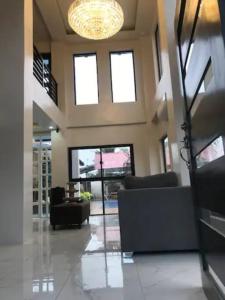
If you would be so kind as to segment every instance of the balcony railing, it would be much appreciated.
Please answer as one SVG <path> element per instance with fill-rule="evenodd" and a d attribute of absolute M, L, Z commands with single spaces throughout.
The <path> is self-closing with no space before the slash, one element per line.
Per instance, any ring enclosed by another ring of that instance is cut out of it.
<path fill-rule="evenodd" d="M 45 89 L 47 93 L 54 102 L 57 106 L 58 104 L 57 85 L 57 83 L 48 67 L 44 64 L 44 62 L 43 58 L 34 45 L 33 69 L 33 73 L 36 78 L 39 82 Z"/>

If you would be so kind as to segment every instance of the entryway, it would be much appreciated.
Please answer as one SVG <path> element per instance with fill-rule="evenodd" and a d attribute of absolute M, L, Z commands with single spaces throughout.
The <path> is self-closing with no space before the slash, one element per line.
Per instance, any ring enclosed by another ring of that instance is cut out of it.
<path fill-rule="evenodd" d="M 80 195 L 90 197 L 91 205 L 91 215 L 103 215 L 118 214 L 118 205 L 117 192 L 122 188 L 122 181 L 125 175 L 134 175 L 134 164 L 133 145 L 129 144 L 118 145 L 109 145 L 85 147 L 77 147 L 69 148 L 69 180 L 72 182 L 77 182 L 79 186 Z"/>
<path fill-rule="evenodd" d="M 45 135 L 35 135 L 33 139 L 33 217 L 49 217 L 49 212 L 51 181 L 51 137 L 49 133 Z"/>
<path fill-rule="evenodd" d="M 32 210 L 32 214 L 34 218 L 49 218 L 50 193 L 52 182 L 52 144 L 51 137 L 52 131 L 57 130 L 57 126 L 34 102 L 33 107 L 33 189 Z"/>

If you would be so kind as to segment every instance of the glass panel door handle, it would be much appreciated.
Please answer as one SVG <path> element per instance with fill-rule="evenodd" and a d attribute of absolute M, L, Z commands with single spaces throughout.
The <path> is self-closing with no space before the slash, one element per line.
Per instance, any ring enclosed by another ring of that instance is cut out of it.
<path fill-rule="evenodd" d="M 184 146 L 180 148 L 180 151 L 179 149 L 181 159 L 186 163 L 187 168 L 190 168 L 190 163 L 188 159 L 184 157 L 184 150 L 186 150 L 188 149 Z"/>
<path fill-rule="evenodd" d="M 180 149 L 179 151 L 181 159 L 186 163 L 187 168 L 190 168 L 190 162 L 187 157 L 186 159 L 184 155 L 184 150 L 186 150 L 190 149 L 189 139 L 188 135 L 189 127 L 187 123 L 185 121 L 181 126 L 181 128 L 185 133 L 184 139 L 180 142 L 184 144 L 183 145 Z"/>

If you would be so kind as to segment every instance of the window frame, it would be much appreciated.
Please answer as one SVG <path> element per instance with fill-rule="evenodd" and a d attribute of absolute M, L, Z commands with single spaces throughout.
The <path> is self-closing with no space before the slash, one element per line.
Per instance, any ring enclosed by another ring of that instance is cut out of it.
<path fill-rule="evenodd" d="M 154 34 L 155 48 L 156 54 L 157 68 L 158 78 L 158 82 L 160 82 L 163 74 L 163 69 L 161 53 L 161 48 L 160 31 L 159 24 L 157 23 Z"/>
<path fill-rule="evenodd" d="M 98 105 L 99 103 L 99 84 L 98 61 L 98 57 L 97 52 L 86 52 L 84 53 L 77 53 L 73 54 L 73 78 L 74 84 L 73 82 L 74 88 L 74 94 L 75 106 L 83 106 L 94 105 Z M 75 62 L 75 58 L 78 57 L 87 57 L 90 56 L 95 56 L 96 60 L 96 65 L 97 85 L 98 99 L 97 103 L 85 104 L 77 104 L 77 98 L 76 83 Z"/>
<path fill-rule="evenodd" d="M 112 179 L 118 180 L 120 179 L 124 179 L 125 175 L 120 176 L 105 176 L 85 178 L 80 177 L 74 178 L 73 179 L 72 172 L 72 151 L 75 150 L 79 150 L 98 149 L 103 150 L 101 149 L 110 148 L 124 147 L 128 147 L 130 148 L 131 162 L 131 168 L 132 176 L 135 176 L 135 163 L 134 150 L 134 146 L 135 145 L 127 143 L 129 144 L 125 144 L 99 145 L 88 146 L 74 147 L 69 147 L 67 148 L 68 166 L 68 177 L 70 182 L 77 182 L 94 181 L 98 181 L 102 179 L 106 181 Z"/>
<path fill-rule="evenodd" d="M 136 103 L 137 101 L 137 95 L 136 78 L 135 62 L 135 58 L 134 51 L 133 49 L 129 50 L 121 50 L 115 51 L 117 50 L 111 51 L 109 53 L 110 71 L 111 90 L 111 95 L 112 103 L 115 104 L 127 104 Z M 127 53 L 131 53 L 132 55 L 133 66 L 134 82 L 134 83 L 135 101 L 123 102 L 114 102 L 113 87 L 112 72 L 112 68 L 111 55 L 113 54 L 117 54 L 122 55 L 120 54 L 125 54 Z"/>

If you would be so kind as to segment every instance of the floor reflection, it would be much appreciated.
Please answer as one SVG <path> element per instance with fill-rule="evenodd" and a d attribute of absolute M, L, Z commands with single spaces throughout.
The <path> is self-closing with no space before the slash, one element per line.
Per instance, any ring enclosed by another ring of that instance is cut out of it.
<path fill-rule="evenodd" d="M 122 259 L 120 251 L 120 233 L 118 220 L 118 216 L 104 216 L 102 217 L 92 217 L 90 221 L 91 231 L 91 237 L 89 242 L 84 252 L 81 259 L 81 267 L 83 290 L 89 290 L 107 288 L 123 288 L 123 280 Z M 94 276 L 95 273 L 98 276 Z"/>
<path fill-rule="evenodd" d="M 132 257 L 128 255 L 121 255 L 120 248 L 120 237 L 118 216 L 90 217 L 90 224 L 84 223 L 82 229 L 70 228 L 62 228 L 53 232 L 49 224 L 49 220 L 37 219 L 33 221 L 33 243 L 17 246 L 0 247 L 0 267 L 1 271 L 0 282 L 0 299 L 9 300 L 49 300 L 72 300 L 76 299 L 83 300 L 144 300 L 153 299 L 206 300 L 200 288 L 201 280 L 197 254 L 139 255 Z"/>
<path fill-rule="evenodd" d="M 120 232 L 119 227 L 118 216 L 103 216 L 101 217 L 92 217 L 90 221 L 91 231 L 91 238 L 85 250 L 85 252 L 95 252 L 100 251 L 98 252 L 107 251 L 120 251 Z"/>
<path fill-rule="evenodd" d="M 39 279 L 34 279 L 33 282 L 32 286 L 32 290 L 34 294 L 37 293 L 49 293 L 54 292 L 54 278 L 52 277 L 43 277 L 42 279 L 38 278 Z"/>
<path fill-rule="evenodd" d="M 103 255 L 100 253 L 96 253 L 94 254 L 84 254 L 81 259 L 82 269 L 81 267 L 82 277 L 83 289 L 88 290 L 106 288 L 123 288 L 123 275 L 121 261 L 121 255 L 113 253 L 106 253 Z"/>

